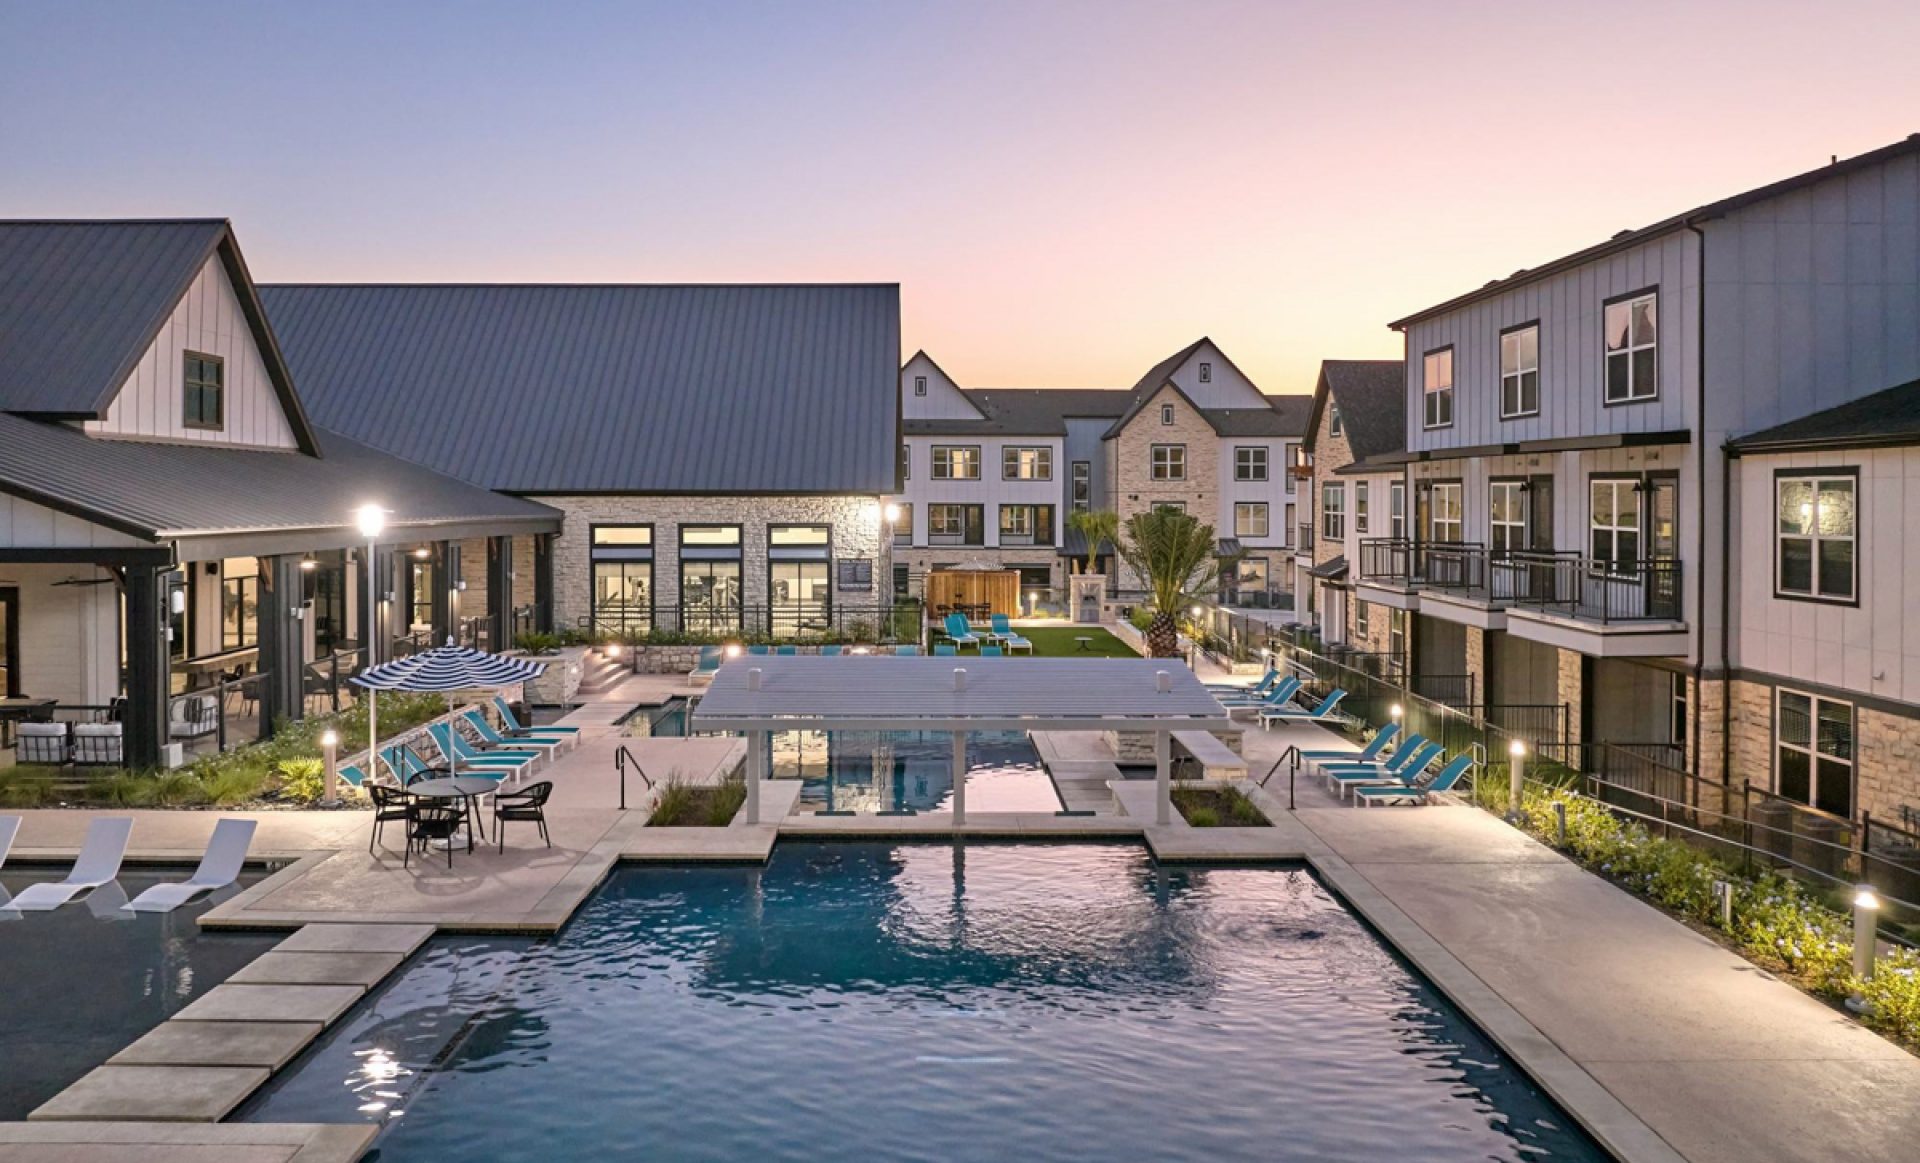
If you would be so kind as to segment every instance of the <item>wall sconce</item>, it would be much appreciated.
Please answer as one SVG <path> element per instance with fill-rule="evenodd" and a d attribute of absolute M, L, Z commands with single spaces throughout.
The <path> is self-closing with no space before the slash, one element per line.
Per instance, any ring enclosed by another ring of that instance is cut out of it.
<path fill-rule="evenodd" d="M 184 589 L 174 588 L 169 591 L 169 609 L 172 614 L 179 615 L 184 613 L 186 609 L 186 594 Z"/>
<path fill-rule="evenodd" d="M 453 592 L 465 592 L 468 587 L 468 583 L 464 580 L 460 580 L 453 585 Z"/>
<path fill-rule="evenodd" d="M 430 550 L 424 546 L 413 550 L 413 555 L 416 559 L 423 560 L 427 559 L 430 555 Z"/>
<path fill-rule="evenodd" d="M 299 563 L 299 569 L 303 571 L 310 572 L 317 568 L 317 561 L 309 555 L 302 558 Z"/>

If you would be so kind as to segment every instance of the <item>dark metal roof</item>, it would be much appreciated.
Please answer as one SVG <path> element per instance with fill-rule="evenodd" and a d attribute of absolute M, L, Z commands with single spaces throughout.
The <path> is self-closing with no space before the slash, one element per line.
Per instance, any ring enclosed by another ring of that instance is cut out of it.
<path fill-rule="evenodd" d="M 1318 429 L 1329 395 L 1339 409 L 1343 430 L 1356 461 L 1405 450 L 1406 402 L 1405 364 L 1399 360 L 1322 360 L 1320 376 L 1305 429 L 1310 442 Z"/>
<path fill-rule="evenodd" d="M 1348 562 L 1344 555 L 1340 555 L 1314 566 L 1310 567 L 1306 572 L 1312 576 L 1324 580 L 1337 580 L 1344 577 L 1348 571 Z"/>
<path fill-rule="evenodd" d="M 1621 231 L 1605 241 L 1534 268 L 1523 269 L 1503 279 L 1496 279 L 1479 288 L 1395 321 L 1388 326 L 1399 331 L 1409 325 L 1619 251 L 1704 220 L 1720 217 L 1746 206 L 1920 150 L 1920 132 L 1889 145 L 1689 210 L 1641 228 Z"/>
<path fill-rule="evenodd" d="M 1269 408 L 1223 409 L 1201 409 L 1201 414 L 1220 436 L 1227 437 L 1279 437 L 1304 435 L 1313 398 L 1304 395 L 1288 396 L 1268 395 Z"/>
<path fill-rule="evenodd" d="M 884 493 L 894 491 L 898 437 L 899 297 L 896 284 L 846 285 L 281 285 L 260 289 L 304 395 L 320 424 L 398 455 L 491 488 L 528 493 L 619 492 L 670 494 Z"/>
<path fill-rule="evenodd" d="M 228 222 L 223 219 L 0 222 L 0 405 L 0 411 L 72 419 L 101 419 L 208 260 L 218 254 L 224 263 L 291 428 L 302 448 L 311 453 L 316 445 L 308 420 L 293 389 Z"/>
<path fill-rule="evenodd" d="M 1067 418 L 1109 418 L 1120 415 L 1131 397 L 1122 389 L 1036 389 L 962 389 L 964 395 L 984 414 L 985 419 L 916 419 L 904 421 L 904 431 L 910 435 L 994 436 L 998 435 L 1065 436 Z"/>
<path fill-rule="evenodd" d="M 1728 448 L 1736 453 L 1920 445 L 1920 379 L 1728 441 Z"/>
<path fill-rule="evenodd" d="M 0 413 L 0 490 L 141 538 L 164 541 L 187 536 L 346 527 L 358 505 L 376 501 L 390 510 L 389 524 L 396 528 L 437 523 L 526 522 L 557 529 L 560 513 L 548 507 L 455 480 L 331 433 L 322 433 L 324 459 L 295 451 L 265 451 L 222 446 L 93 438 L 68 423 L 36 420 Z"/>
<path fill-rule="evenodd" d="M 1201 347 L 1210 341 L 1204 336 L 1162 360 L 1148 370 L 1130 391 L 1131 397 L 1125 409 L 1104 434 L 1108 438 L 1116 437 L 1125 426 L 1169 380 L 1173 372 Z"/>

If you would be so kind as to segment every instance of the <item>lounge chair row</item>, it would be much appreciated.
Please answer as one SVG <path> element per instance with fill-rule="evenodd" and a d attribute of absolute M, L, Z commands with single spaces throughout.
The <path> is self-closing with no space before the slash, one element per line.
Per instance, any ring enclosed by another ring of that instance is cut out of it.
<path fill-rule="evenodd" d="M 1301 761 L 1318 770 L 1330 789 L 1362 806 L 1427 803 L 1433 796 L 1451 791 L 1472 767 L 1472 756 L 1462 752 L 1432 773 L 1433 765 L 1444 758 L 1444 748 L 1416 732 L 1388 751 L 1399 730 L 1397 723 L 1381 727 L 1367 746 L 1359 750 L 1315 750 L 1301 752 Z"/>
<path fill-rule="evenodd" d="M 4 889 L 0 889 L 0 913 L 50 911 L 117 880 L 135 820 L 128 817 L 102 817 L 92 820 L 73 867 L 62 881 L 30 885 L 8 901 Z M 198 867 L 187 881 L 153 886 L 120 908 L 138 912 L 167 912 L 234 883 L 243 867 L 256 827 L 256 821 L 238 818 L 219 819 Z M 0 817 L 0 867 L 4 865 L 21 824 L 20 816 Z"/>

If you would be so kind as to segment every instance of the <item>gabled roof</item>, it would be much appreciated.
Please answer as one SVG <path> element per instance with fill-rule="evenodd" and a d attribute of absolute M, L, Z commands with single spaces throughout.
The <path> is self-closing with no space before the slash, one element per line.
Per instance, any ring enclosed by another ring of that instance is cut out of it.
<path fill-rule="evenodd" d="M 1303 395 L 1267 395 L 1269 406 L 1265 408 L 1225 409 L 1200 409 L 1201 414 L 1220 436 L 1227 437 L 1278 437 L 1303 435 L 1313 398 Z"/>
<path fill-rule="evenodd" d="M 1829 179 L 1842 176 L 1920 150 L 1920 132 L 1896 143 L 1700 206 L 1637 229 L 1623 230 L 1605 241 L 1531 269 L 1523 269 L 1503 279 L 1494 280 L 1477 289 L 1411 314 L 1388 325 L 1395 330 L 1548 276 L 1578 266 L 1654 238 Z"/>
<path fill-rule="evenodd" d="M 1106 439 L 1116 438 L 1163 388 L 1171 388 L 1221 436 L 1288 436 L 1301 434 L 1305 417 L 1304 397 L 1264 395 L 1269 404 L 1268 408 L 1202 409 L 1171 378 L 1174 372 L 1203 347 L 1211 347 L 1216 355 L 1244 380 L 1253 383 L 1209 337 L 1202 337 L 1157 363 L 1129 390 L 1126 406 L 1104 433 Z"/>
<path fill-rule="evenodd" d="M 907 435 L 1064 436 L 1069 418 L 1109 419 L 1121 413 L 1130 397 L 1121 389 L 1039 389 L 961 389 L 963 394 L 983 413 L 983 419 L 918 419 L 903 422 Z"/>
<path fill-rule="evenodd" d="M 317 420 L 350 437 L 486 487 L 524 493 L 775 494 L 878 494 L 894 491 L 899 420 L 899 293 L 894 284 L 836 285 L 287 285 L 262 287 L 262 296 Z"/>
<path fill-rule="evenodd" d="M 1728 441 L 1728 448 L 1736 453 L 1749 453 L 1920 445 L 1920 379 Z"/>
<path fill-rule="evenodd" d="M 1170 376 L 1210 339 L 1202 337 L 1152 366 L 1130 390 L 1131 395 L 1128 405 L 1104 434 L 1109 438 L 1117 436 L 1159 390 L 1170 383 Z"/>
<path fill-rule="evenodd" d="M 226 446 L 91 438 L 71 424 L 0 414 L 0 490 L 146 540 L 166 541 L 181 537 L 347 527 L 357 506 L 374 501 L 389 509 L 391 528 L 454 522 L 529 522 L 557 528 L 559 514 L 551 508 L 455 480 L 331 433 L 323 433 L 324 456 Z"/>
<path fill-rule="evenodd" d="M 1329 396 L 1339 409 L 1344 433 L 1356 461 L 1405 449 L 1406 386 L 1404 361 L 1397 360 L 1323 360 L 1305 431 L 1310 444 L 1317 433 Z"/>
<path fill-rule="evenodd" d="M 0 222 L 0 375 L 0 411 L 62 419 L 103 419 L 125 383 L 208 260 L 217 254 L 224 263 L 292 431 L 303 451 L 314 452 L 317 443 L 262 311 L 229 223 L 223 219 Z"/>

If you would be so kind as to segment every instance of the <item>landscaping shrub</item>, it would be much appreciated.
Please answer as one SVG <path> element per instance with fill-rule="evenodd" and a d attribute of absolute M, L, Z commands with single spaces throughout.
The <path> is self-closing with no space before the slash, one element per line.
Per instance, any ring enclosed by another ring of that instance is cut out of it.
<path fill-rule="evenodd" d="M 521 634 L 514 639 L 514 645 L 517 650 L 530 655 L 548 655 L 556 652 L 561 647 L 561 640 L 558 634 L 532 632 Z"/>
<path fill-rule="evenodd" d="M 317 803 L 323 796 L 325 765 L 321 759 L 287 759 L 280 763 L 277 770 L 280 780 L 279 792 L 283 797 L 304 804 Z"/>
<path fill-rule="evenodd" d="M 647 822 L 648 826 L 675 827 L 727 827 L 744 804 L 746 792 L 744 779 L 729 779 L 718 785 L 702 786 L 686 783 L 676 771 L 666 778 L 655 806 Z"/>

